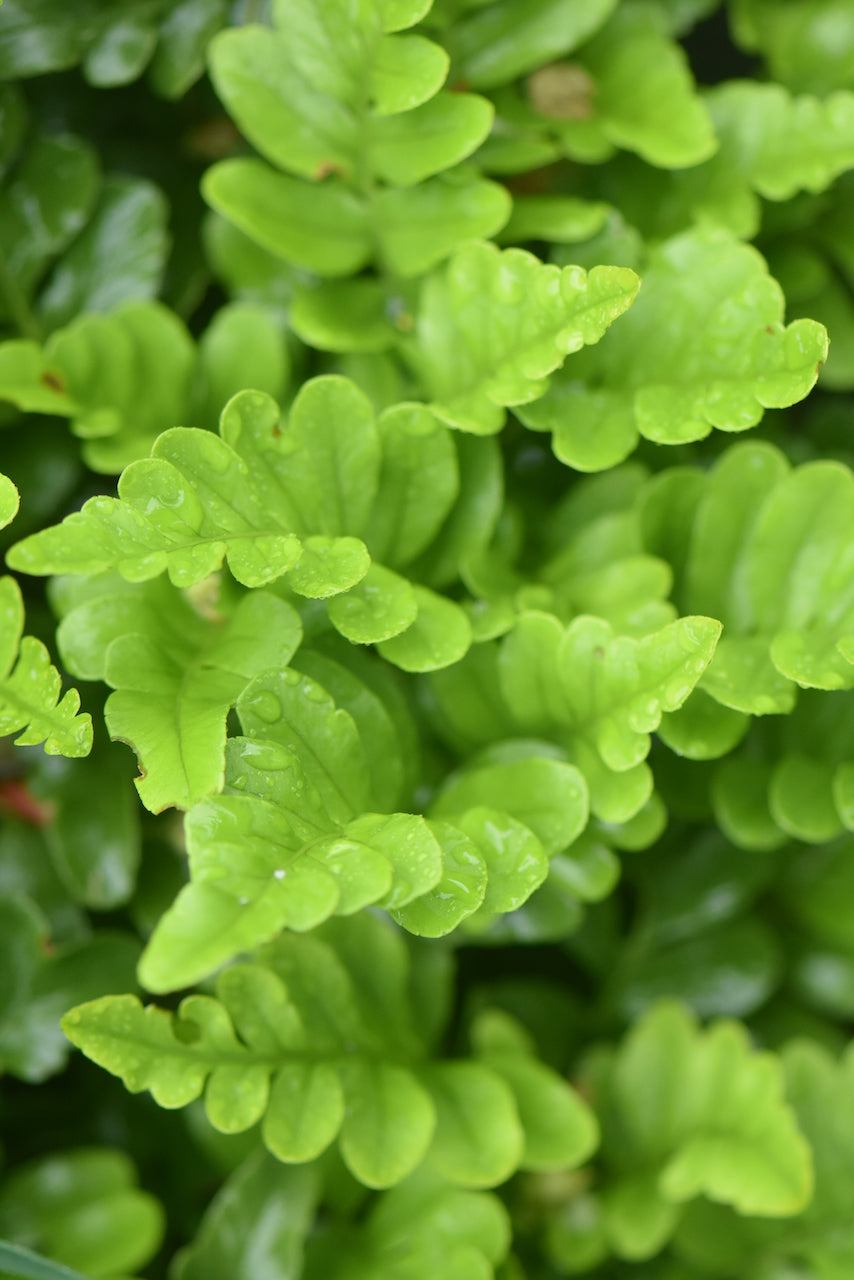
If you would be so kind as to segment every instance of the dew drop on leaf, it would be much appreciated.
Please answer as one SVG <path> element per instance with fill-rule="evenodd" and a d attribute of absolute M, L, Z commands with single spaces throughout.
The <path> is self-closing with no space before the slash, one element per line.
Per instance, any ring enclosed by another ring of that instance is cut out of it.
<path fill-rule="evenodd" d="M 500 270 L 495 283 L 495 295 L 498 300 L 511 304 L 521 303 L 525 293 L 525 285 L 508 270 Z"/>
<path fill-rule="evenodd" d="M 583 338 L 579 330 L 567 329 L 560 332 L 555 339 L 555 344 L 560 350 L 569 354 L 579 350 L 583 345 Z"/>
<path fill-rule="evenodd" d="M 213 445 L 205 441 L 206 446 L 204 454 L 204 461 L 211 471 L 218 475 L 225 475 L 231 468 L 235 460 L 233 454 L 223 446 L 220 441 L 215 441 Z"/>
<path fill-rule="evenodd" d="M 669 706 L 674 703 L 679 704 L 685 701 L 692 688 L 691 684 L 677 680 L 668 685 L 666 691 L 666 699 Z"/>
<path fill-rule="evenodd" d="M 250 699 L 248 704 L 254 714 L 265 723 L 274 724 L 281 718 L 281 707 L 279 701 L 273 693 L 263 690 Z"/>
<path fill-rule="evenodd" d="M 317 685 L 312 684 L 307 686 L 304 690 L 305 697 L 310 701 L 316 703 L 326 703 L 330 701 L 329 696 L 324 689 Z"/>
<path fill-rule="evenodd" d="M 249 760 L 255 769 L 273 772 L 283 771 L 293 767 L 294 763 L 294 757 L 288 749 L 279 743 L 266 741 L 253 743 L 245 748 L 245 758 Z"/>

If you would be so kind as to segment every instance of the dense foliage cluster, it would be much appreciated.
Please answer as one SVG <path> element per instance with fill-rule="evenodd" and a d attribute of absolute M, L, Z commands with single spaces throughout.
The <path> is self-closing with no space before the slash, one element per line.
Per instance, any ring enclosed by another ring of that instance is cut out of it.
<path fill-rule="evenodd" d="M 119 0 L 4 0 L 0 13 L 0 534 L 9 571 L 0 584 L 0 1274 L 46 1280 L 542 1280 L 850 1280 L 854 1270 L 854 412 L 854 9 L 849 0 Z"/>

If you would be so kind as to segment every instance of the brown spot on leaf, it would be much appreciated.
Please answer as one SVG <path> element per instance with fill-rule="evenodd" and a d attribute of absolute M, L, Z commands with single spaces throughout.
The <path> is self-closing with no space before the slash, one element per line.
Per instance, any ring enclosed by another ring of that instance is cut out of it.
<path fill-rule="evenodd" d="M 332 175 L 341 175 L 342 171 L 340 167 L 336 162 L 329 160 L 324 160 L 318 164 L 312 174 L 313 181 L 321 181 Z"/>
<path fill-rule="evenodd" d="M 590 118 L 594 114 L 595 80 L 583 66 L 569 62 L 557 62 L 537 69 L 526 80 L 527 95 L 534 110 L 545 117 L 564 120 L 581 120 Z"/>
<path fill-rule="evenodd" d="M 59 374 L 52 371 L 45 371 L 41 376 L 40 380 L 46 387 L 61 394 L 65 394 L 66 388 L 63 378 Z"/>
<path fill-rule="evenodd" d="M 573 1079 L 570 1082 L 575 1092 L 588 1104 L 593 1105 L 595 1101 L 595 1093 L 591 1081 L 584 1079 Z"/>

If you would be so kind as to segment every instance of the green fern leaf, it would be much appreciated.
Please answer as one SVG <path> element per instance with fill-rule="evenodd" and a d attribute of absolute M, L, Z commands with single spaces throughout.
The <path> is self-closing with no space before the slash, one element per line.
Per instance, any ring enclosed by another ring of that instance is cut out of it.
<path fill-rule="evenodd" d="M 775 201 L 788 200 L 800 191 L 821 192 L 854 164 L 854 94 L 842 91 L 823 98 L 793 95 L 780 84 L 735 81 L 714 88 L 706 97 L 720 140 L 719 152 L 703 166 L 667 178 L 674 207 L 696 220 L 703 218 L 720 222 L 742 237 L 752 237 L 758 232 L 761 215 L 760 197 Z"/>
<path fill-rule="evenodd" d="M 505 420 L 504 406 L 523 404 L 545 394 L 548 376 L 584 344 L 597 343 L 611 323 L 632 304 L 640 284 L 632 271 L 615 267 L 596 267 L 588 274 L 580 268 L 557 268 L 543 264 L 527 252 L 516 249 L 500 251 L 490 244 L 472 244 L 458 251 L 446 270 L 429 278 L 423 289 L 411 357 L 430 396 L 432 410 L 451 425 L 483 435 L 499 431 Z"/>
<path fill-rule="evenodd" d="M 5 528 L 14 518 L 19 508 L 20 498 L 16 485 L 6 476 L 0 473 L 0 528 Z"/>
<path fill-rule="evenodd" d="M 111 738 L 129 743 L 137 753 L 141 775 L 135 782 L 144 805 L 155 814 L 170 806 L 186 809 L 223 786 L 226 714 L 255 674 L 287 663 L 299 644 L 303 630 L 292 606 L 261 590 L 243 598 L 228 618 L 206 618 L 165 579 L 135 586 L 118 581 L 111 590 L 95 594 L 66 615 L 58 631 L 60 650 L 71 671 L 83 678 L 104 680 L 114 691 L 105 704 L 105 719 Z"/>
<path fill-rule="evenodd" d="M 75 689 L 70 689 L 60 698 L 61 678 L 41 641 L 29 636 L 23 637 L 24 609 L 21 592 L 13 578 L 7 576 L 0 579 L 0 735 L 17 734 L 16 743 L 22 745 L 43 744 L 47 754 L 80 757 L 88 755 L 93 741 L 92 721 L 89 713 L 79 713 L 80 697 Z M 14 504 L 10 494 L 7 500 L 7 510 Z"/>
<path fill-rule="evenodd" d="M 701 687 L 724 707 L 754 715 L 789 711 L 794 705 L 797 686 L 832 690 L 854 688 L 854 606 L 851 599 L 854 586 L 848 555 L 852 472 L 840 462 L 816 462 L 792 469 L 781 452 L 769 445 L 744 443 L 730 449 L 695 490 L 685 547 L 682 597 L 691 608 L 703 604 L 727 629 Z M 648 500 L 660 517 L 662 530 L 667 526 L 665 489 Z"/>
<path fill-rule="evenodd" d="M 429 821 L 416 814 L 371 812 L 376 802 L 366 748 L 353 717 L 309 677 L 287 670 L 257 677 L 236 703 L 246 737 L 228 742 L 225 794 L 205 801 L 187 814 L 186 832 L 191 879 L 156 927 L 141 963 L 142 979 L 150 991 L 172 990 L 199 980 L 227 961 L 289 929 L 301 932 L 314 929 L 333 914 L 350 916 L 371 904 L 381 906 L 409 932 L 434 937 L 446 934 L 479 911 L 487 918 L 519 907 L 546 878 L 549 857 L 572 843 L 587 822 L 586 790 L 579 772 L 566 765 L 542 760 L 472 772 L 443 794 Z"/>
<path fill-rule="evenodd" d="M 550 614 L 523 613 L 510 633 L 488 650 L 483 646 L 455 667 L 431 678 L 440 725 L 449 727 L 455 740 L 471 746 L 514 736 L 551 740 L 574 763 L 589 789 L 592 813 L 604 822 L 623 822 L 634 816 L 649 798 L 653 778 L 645 760 L 650 748 L 650 733 L 658 728 L 663 713 L 681 707 L 711 661 L 722 626 L 713 617 L 685 617 L 637 640 L 615 634 L 603 619 L 581 616 L 565 627 Z M 475 663 L 479 664 L 477 697 L 471 695 Z M 463 772 L 447 793 L 453 796 L 467 776 Z M 484 797 L 469 803 L 493 803 Z M 512 773 L 510 761 L 503 768 Z"/>
<path fill-rule="evenodd" d="M 341 1155 L 357 1178 L 375 1188 L 397 1183 L 427 1155 L 462 1185 L 490 1186 L 504 1180 L 516 1167 L 524 1149 L 524 1133 L 512 1091 L 497 1071 L 475 1062 L 424 1064 L 425 1040 L 411 1006 L 409 961 L 403 937 L 379 918 L 361 915 L 309 936 L 285 936 L 259 953 L 259 963 L 230 966 L 217 980 L 217 997 L 191 995 L 173 1015 L 151 1005 L 145 1010 L 133 996 L 110 997 L 75 1008 L 62 1019 L 65 1032 L 91 1058 L 122 1079 L 132 1093 L 148 1088 L 159 1105 L 180 1108 L 204 1093 L 207 1114 L 214 1127 L 231 1134 L 261 1121 L 263 1141 L 280 1160 L 300 1163 L 317 1157 L 340 1133 Z M 460 1107 L 465 1111 L 465 1126 L 458 1124 Z"/>
<path fill-rule="evenodd" d="M 488 88 L 508 82 L 571 51 L 582 43 L 604 23 L 615 6 L 617 0 L 593 0 L 580 9 L 568 0 L 536 0 L 522 11 L 509 0 L 501 0 L 490 7 L 467 12 L 453 28 L 453 48 L 463 74 L 469 82 L 479 88 Z"/>
<path fill-rule="evenodd" d="M 105 315 L 86 314 L 53 334 L 41 348 L 34 342 L 14 341 L 0 344 L 0 399 L 11 401 L 24 411 L 69 417 L 72 431 L 82 439 L 83 460 L 96 471 L 112 473 L 149 454 L 159 434 L 188 418 L 197 425 L 214 426 L 227 400 L 248 383 L 275 396 L 283 393 L 287 374 L 284 345 L 271 316 L 258 308 L 237 305 L 222 309 L 196 349 L 188 331 L 175 314 L 157 302 L 133 302 Z"/>
<path fill-rule="evenodd" d="M 424 36 L 391 34 L 380 0 L 363 5 L 356 19 L 339 0 L 299 3 L 275 6 L 276 30 L 251 25 L 221 33 L 211 45 L 211 71 L 217 91 L 243 133 L 271 165 L 251 159 L 224 160 L 206 173 L 202 189 L 211 205 L 273 254 L 327 276 L 348 275 L 377 256 L 385 269 L 408 277 L 431 268 L 464 239 L 493 234 L 508 218 L 511 200 L 499 185 L 469 177 L 459 186 L 426 181 L 472 153 L 489 131 L 493 110 L 485 98 L 441 91 L 450 64 L 446 52 Z"/>
<path fill-rule="evenodd" d="M 332 376 L 312 380 L 300 391 L 283 432 L 277 405 L 263 393 L 246 391 L 232 399 L 222 416 L 219 436 L 189 428 L 175 428 L 158 437 L 150 458 L 131 464 L 119 478 L 119 498 L 96 497 L 58 525 L 24 539 L 9 552 L 9 563 L 28 572 L 94 574 L 115 568 L 129 582 L 145 581 L 167 571 L 176 587 L 195 586 L 226 561 L 236 579 L 247 586 L 259 587 L 282 577 L 297 595 L 330 599 L 329 620 L 353 644 L 387 641 L 414 626 L 411 637 L 388 650 L 387 658 L 408 670 L 432 670 L 457 660 L 471 643 L 471 628 L 461 607 L 423 587 L 413 588 L 405 578 L 370 559 L 369 547 L 379 546 L 398 565 L 414 559 L 438 532 L 458 493 L 457 458 L 447 430 L 424 406 L 400 405 L 386 411 L 377 424 L 368 399 L 347 379 Z M 423 485 L 425 474 L 433 481 L 433 495 Z"/>
<path fill-rule="evenodd" d="M 601 346 L 579 354 L 566 374 L 558 377 L 537 405 L 516 410 L 527 426 L 553 432 L 553 448 L 561 460 L 583 471 L 599 470 L 621 461 L 634 449 L 639 435 L 658 443 L 677 444 L 704 438 L 713 429 L 741 432 L 759 423 L 765 408 L 789 406 L 803 398 L 813 386 L 828 350 L 825 328 L 807 319 L 783 326 L 784 298 L 758 253 L 719 228 L 688 231 L 664 243 L 651 254 L 639 300 Z"/>
<path fill-rule="evenodd" d="M 775 1218 L 799 1213 L 811 1197 L 813 1178 L 810 1151 L 783 1096 L 783 1078 L 779 1063 L 771 1055 L 754 1052 L 738 1023 L 721 1022 L 702 1033 L 686 1010 L 672 1002 L 656 1006 L 633 1029 L 617 1052 L 607 1051 L 591 1060 L 589 1082 L 603 1127 L 603 1161 L 608 1173 L 601 1194 L 606 1227 L 618 1255 L 635 1261 L 654 1255 L 673 1233 L 678 1219 L 677 1207 L 700 1196 L 736 1207 L 741 1214 Z"/>
<path fill-rule="evenodd" d="M 379 1196 L 360 1230 L 334 1227 L 326 1237 L 308 1243 L 307 1260 L 311 1275 L 326 1275 L 332 1280 L 426 1280 L 438 1272 L 452 1280 L 493 1280 L 510 1243 L 510 1226 L 507 1212 L 499 1198 L 489 1193 L 457 1189 L 423 1166 L 401 1184 Z"/>
<path fill-rule="evenodd" d="M 718 145 L 709 111 L 698 93 L 685 52 L 667 32 L 664 18 L 656 4 L 638 3 L 621 6 L 580 53 L 574 74 L 587 72 L 592 88 L 588 118 L 555 121 L 555 130 L 565 151 L 575 160 L 606 160 L 616 147 L 636 152 L 651 165 L 667 169 L 697 165 L 715 152 Z M 541 113 L 550 115 L 546 94 Z"/>

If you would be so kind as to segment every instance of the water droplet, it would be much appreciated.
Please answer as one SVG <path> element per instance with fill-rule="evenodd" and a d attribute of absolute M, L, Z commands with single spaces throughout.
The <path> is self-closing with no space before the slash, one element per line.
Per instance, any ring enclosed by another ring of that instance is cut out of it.
<path fill-rule="evenodd" d="M 292 669 L 286 667 L 280 674 L 284 683 L 290 687 L 293 687 L 299 684 L 302 678 L 300 673 Z"/>
<path fill-rule="evenodd" d="M 244 758 L 250 762 L 255 769 L 274 772 L 286 770 L 293 767 L 294 758 L 291 752 L 281 744 L 268 741 L 248 743 L 244 750 Z"/>
<path fill-rule="evenodd" d="M 324 703 L 329 700 L 329 696 L 323 688 L 315 684 L 310 684 L 305 687 L 304 692 L 306 698 L 310 701 L 316 703 Z"/>
<path fill-rule="evenodd" d="M 281 868 L 274 869 L 273 875 L 275 879 L 280 880 L 284 879 L 287 873 L 285 869 Z"/>
<path fill-rule="evenodd" d="M 524 284 L 508 269 L 501 267 L 494 285 L 494 295 L 497 300 L 511 304 L 521 303 L 525 294 Z"/>
<path fill-rule="evenodd" d="M 586 273 L 583 268 L 576 266 L 569 266 L 564 269 L 562 277 L 562 282 L 565 289 L 576 291 L 585 290 L 587 281 Z"/>
<path fill-rule="evenodd" d="M 249 709 L 261 720 L 269 724 L 275 724 L 281 717 L 281 706 L 275 695 L 270 691 L 262 690 L 248 701 Z"/>
<path fill-rule="evenodd" d="M 555 344 L 558 349 L 568 354 L 573 353 L 581 349 L 584 344 L 582 334 L 576 329 L 565 329 L 558 334 L 555 340 Z"/>
<path fill-rule="evenodd" d="M 232 788 L 238 790 L 245 790 L 247 783 L 247 775 L 241 774 L 229 779 L 228 784 Z"/>
<path fill-rule="evenodd" d="M 240 896 L 238 899 L 238 903 L 240 906 L 244 906 L 248 904 L 248 898 L 244 896 Z"/>
<path fill-rule="evenodd" d="M 211 442 L 205 442 L 204 460 L 206 465 L 218 475 L 225 475 L 235 464 L 236 460 L 230 448 L 215 437 Z"/>

